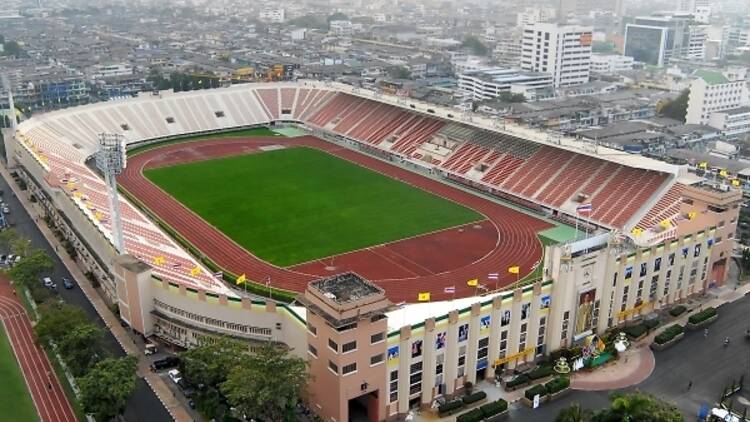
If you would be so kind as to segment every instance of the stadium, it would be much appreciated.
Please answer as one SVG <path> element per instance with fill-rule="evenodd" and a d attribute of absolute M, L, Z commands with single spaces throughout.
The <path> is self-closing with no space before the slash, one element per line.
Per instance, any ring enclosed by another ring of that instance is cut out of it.
<path fill-rule="evenodd" d="M 58 228 L 77 249 L 80 263 L 97 279 L 128 325 L 142 333 L 186 348 L 217 332 L 253 341 L 275 341 L 310 359 L 311 371 L 327 391 L 311 386 L 309 403 L 324 419 L 341 421 L 363 412 L 373 421 L 397 418 L 415 406 L 430 407 L 437 397 L 452 395 L 468 381 L 494 377 L 495 370 L 510 369 L 557 349 L 583 343 L 592 336 L 724 282 L 741 193 L 732 188 L 728 173 L 709 184 L 695 173 L 699 168 L 679 167 L 451 109 L 338 84 L 303 81 L 293 83 L 253 84 L 179 93 L 169 91 L 42 114 L 21 122 L 5 140 L 6 159 Z M 122 249 L 106 181 L 94 164 L 100 133 L 117 134 L 127 152 L 127 165 L 119 176 Z"/>

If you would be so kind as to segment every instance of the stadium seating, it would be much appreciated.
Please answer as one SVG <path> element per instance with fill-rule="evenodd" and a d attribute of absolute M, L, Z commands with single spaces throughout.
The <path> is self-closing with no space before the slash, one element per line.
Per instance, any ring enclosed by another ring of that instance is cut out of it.
<path fill-rule="evenodd" d="M 140 97 L 88 105 L 42 114 L 23 122 L 19 127 L 19 139 L 49 173 L 49 181 L 77 179 L 74 188 L 58 182 L 92 222 L 106 232 L 110 230 L 109 207 L 104 183 L 84 162 L 97 150 L 97 135 L 103 132 L 122 134 L 130 146 L 148 140 L 226 129 L 266 124 L 275 120 L 297 120 L 313 129 L 324 129 L 360 142 L 370 150 L 430 164 L 452 177 L 491 189 L 493 193 L 538 208 L 545 206 L 571 213 L 581 201 L 592 202 L 594 210 L 588 218 L 612 227 L 624 227 L 648 203 L 656 204 L 638 221 L 638 227 L 649 228 L 678 213 L 682 188 L 669 174 L 632 167 L 599 157 L 588 155 L 453 121 L 449 122 L 388 103 L 340 92 L 322 84 L 283 83 L 238 85 L 228 88 L 159 95 L 144 94 Z M 122 207 L 127 248 L 149 263 L 157 256 L 165 255 L 168 263 L 155 269 L 155 273 L 186 283 L 221 288 L 210 275 L 189 276 L 185 270 L 198 264 L 129 202 L 124 201 Z"/>

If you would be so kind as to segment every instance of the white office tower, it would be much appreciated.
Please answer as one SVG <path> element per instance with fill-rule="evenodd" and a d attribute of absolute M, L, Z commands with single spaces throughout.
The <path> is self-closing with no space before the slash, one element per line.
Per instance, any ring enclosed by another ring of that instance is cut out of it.
<path fill-rule="evenodd" d="M 748 94 L 745 86 L 747 69 L 731 68 L 723 72 L 711 70 L 698 70 L 693 74 L 694 78 L 691 82 L 686 117 L 686 122 L 690 124 L 709 124 L 713 113 L 739 108 L 747 104 Z"/>
<path fill-rule="evenodd" d="M 522 42 L 522 57 L 521 66 L 523 70 L 548 73 L 552 75 L 555 88 L 588 83 L 591 61 L 592 27 L 573 25 L 561 25 L 553 23 L 538 23 L 524 27 Z"/>

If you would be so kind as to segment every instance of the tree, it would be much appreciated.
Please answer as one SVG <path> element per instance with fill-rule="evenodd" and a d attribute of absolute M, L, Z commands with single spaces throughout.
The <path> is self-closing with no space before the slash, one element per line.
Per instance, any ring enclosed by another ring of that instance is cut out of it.
<path fill-rule="evenodd" d="M 283 352 L 273 345 L 269 343 L 243 361 L 242 364 L 229 373 L 226 382 L 222 384 L 221 389 L 227 398 L 230 404 L 243 414 L 269 421 L 293 421 L 295 407 L 304 388 L 308 381 L 307 362 L 300 358 Z"/>
<path fill-rule="evenodd" d="M 13 254 L 20 256 L 25 257 L 29 254 L 32 249 L 32 244 L 30 239 L 20 237 L 13 240 L 10 245 L 11 250 Z"/>
<path fill-rule="evenodd" d="M 410 78 L 411 74 L 407 68 L 403 66 L 393 66 L 388 69 L 388 74 L 391 78 L 396 79 L 406 79 Z"/>
<path fill-rule="evenodd" d="M 92 323 L 87 322 L 74 327 L 71 331 L 64 335 L 58 344 L 60 353 L 74 376 L 82 376 L 98 362 L 102 359 L 104 354 L 102 345 L 103 331 Z"/>
<path fill-rule="evenodd" d="M 46 342 L 51 341 L 57 343 L 61 342 L 66 335 L 71 332 L 77 327 L 88 323 L 88 318 L 82 309 L 76 306 L 58 302 L 52 302 L 43 304 L 39 309 L 41 317 L 35 328 L 36 334 L 41 340 Z"/>
<path fill-rule="evenodd" d="M 108 358 L 98 363 L 84 376 L 77 379 L 77 384 L 81 393 L 81 402 L 85 412 L 94 416 L 97 421 L 108 421 L 121 414 L 135 389 L 136 383 L 136 377 L 137 359 L 131 355 L 120 359 Z"/>
<path fill-rule="evenodd" d="M 591 422 L 684 422 L 684 418 L 678 409 L 672 405 L 661 400 L 651 395 L 640 392 L 634 392 L 632 393 L 614 393 L 611 397 L 611 403 L 610 408 L 596 412 L 591 419 Z"/>
<path fill-rule="evenodd" d="M 8 250 L 11 246 L 19 237 L 18 233 L 12 228 L 8 228 L 0 232 L 0 249 L 4 252 Z"/>
<path fill-rule="evenodd" d="M 513 103 L 521 103 L 526 101 L 525 97 L 522 93 L 518 93 L 502 92 L 498 97 L 499 100 L 504 102 Z"/>
<path fill-rule="evenodd" d="M 615 47 L 614 43 L 609 42 L 595 41 L 592 46 L 592 52 L 595 53 L 614 53 L 615 51 Z"/>
<path fill-rule="evenodd" d="M 327 22 L 330 24 L 331 21 L 344 20 L 349 20 L 349 18 L 346 14 L 339 12 L 337 12 L 327 17 Z"/>
<path fill-rule="evenodd" d="M 471 50 L 473 54 L 483 56 L 488 54 L 488 48 L 475 36 L 471 35 L 467 35 L 463 41 L 462 46 Z"/>
<path fill-rule="evenodd" d="M 668 117 L 685 122 L 688 104 L 689 94 L 689 90 L 684 90 L 678 97 L 665 103 L 659 110 L 659 114 Z"/>
<path fill-rule="evenodd" d="M 555 422 L 584 422 L 588 421 L 591 415 L 590 411 L 582 408 L 579 403 L 575 403 L 561 410 L 555 420 Z"/>
<path fill-rule="evenodd" d="M 247 358 L 248 349 L 247 345 L 239 341 L 225 337 L 221 337 L 212 342 L 208 342 L 180 354 L 182 376 L 187 383 L 197 388 L 195 399 L 197 409 L 210 418 L 220 420 L 230 410 L 226 399 L 220 390 L 220 386 L 226 381 L 228 375 Z"/>
<path fill-rule="evenodd" d="M 26 257 L 13 266 L 9 272 L 10 276 L 15 282 L 28 287 L 34 284 L 38 285 L 40 276 L 43 272 L 51 270 L 53 267 L 53 261 L 43 250 L 34 250 Z"/>

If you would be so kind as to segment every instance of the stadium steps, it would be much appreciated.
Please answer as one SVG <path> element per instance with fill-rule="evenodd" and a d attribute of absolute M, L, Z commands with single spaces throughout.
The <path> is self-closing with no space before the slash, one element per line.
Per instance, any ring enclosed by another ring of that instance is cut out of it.
<path fill-rule="evenodd" d="M 624 223 L 632 218 L 635 213 L 651 200 L 652 196 L 662 187 L 667 179 L 664 174 L 651 171 L 645 171 L 641 178 L 641 188 L 636 190 L 632 189 L 621 198 L 614 206 L 609 215 L 605 216 L 615 226 L 620 226 Z"/>
<path fill-rule="evenodd" d="M 548 183 L 557 183 L 557 176 L 565 169 L 575 156 L 576 155 L 565 150 L 558 150 L 552 158 L 536 177 L 531 181 L 529 185 L 520 191 L 520 194 L 528 198 L 533 198 L 537 192 L 540 192 Z"/>
<path fill-rule="evenodd" d="M 547 160 L 551 159 L 555 153 L 554 149 L 545 146 L 538 150 L 539 151 L 527 159 L 524 163 L 507 181 L 503 183 L 502 187 L 509 192 L 516 192 L 518 187 L 527 186 L 530 181 L 537 175 L 546 164 Z"/>

